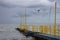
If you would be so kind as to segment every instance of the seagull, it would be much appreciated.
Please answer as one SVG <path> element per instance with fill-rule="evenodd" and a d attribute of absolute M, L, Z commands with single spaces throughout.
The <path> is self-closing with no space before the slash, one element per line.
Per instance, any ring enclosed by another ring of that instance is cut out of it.
<path fill-rule="evenodd" d="M 38 8 L 37 12 L 39 13 L 40 11 Z"/>

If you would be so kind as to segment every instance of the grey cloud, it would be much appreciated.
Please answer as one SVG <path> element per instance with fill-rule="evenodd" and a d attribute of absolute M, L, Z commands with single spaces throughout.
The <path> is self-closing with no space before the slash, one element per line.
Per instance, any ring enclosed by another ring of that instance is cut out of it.
<path fill-rule="evenodd" d="M 0 6 L 7 7 L 7 8 L 14 7 L 16 7 L 10 4 L 7 4 L 0 1 Z"/>
<path fill-rule="evenodd" d="M 0 0 L 0 6 L 9 7 L 7 8 L 19 7 L 38 7 L 42 5 L 46 5 L 45 6 L 52 4 L 50 3 L 53 3 L 47 0 L 34 0 L 36 1 L 32 0 Z"/>
<path fill-rule="evenodd" d="M 11 16 L 14 17 L 26 17 L 24 16 L 29 17 L 33 16 L 33 13 L 31 12 L 26 13 L 26 16 L 25 13 L 22 13 L 25 11 L 21 12 L 20 12 L 15 15 Z"/>
<path fill-rule="evenodd" d="M 48 0 L 52 2 L 55 0 Z"/>
<path fill-rule="evenodd" d="M 15 4 L 13 4 L 13 2 L 12 3 L 5 3 L 5 2 L 0 1 L 0 23 L 11 23 L 12 24 L 12 23 L 14 24 L 14 23 L 19 23 L 20 22 L 20 17 L 26 16 L 24 15 L 25 12 L 23 7 L 21 5 L 15 5 Z M 39 14 L 37 15 L 36 14 L 33 14 L 34 9 L 41 9 L 41 8 L 45 7 L 46 9 L 45 10 L 47 9 L 48 11 L 49 9 L 46 8 L 49 8 L 46 6 L 45 5 L 40 5 L 39 3 L 38 5 L 34 5 L 32 6 L 32 5 L 28 5 L 29 8 L 28 8 L 29 10 L 27 10 L 27 15 L 26 15 L 29 18 L 30 17 L 32 18 L 33 15 L 38 16 Z M 33 21 L 34 21 L 34 18 L 36 19 L 35 17 L 33 17 Z M 27 7 L 27 6 L 24 6 L 24 7 Z M 44 9 L 41 10 L 44 11 Z M 21 6 L 22 8 L 20 8 Z M 43 3 L 43 4 L 45 4 Z M 40 7 L 42 7 L 40 8 Z M 53 11 L 52 12 L 53 13 Z M 8 2 L 8 1 L 7 1 Z M 36 12 L 37 13 L 37 12 Z M 42 13 L 42 12 L 41 12 Z M 47 17 L 47 16 L 46 16 Z M 52 17 L 51 17 L 52 18 Z M 52 19 L 51 19 L 52 20 Z M 39 21 L 40 21 L 40 20 Z"/>
<path fill-rule="evenodd" d="M 43 14 L 46 15 L 47 13 L 44 13 L 45 11 L 48 11 L 49 12 L 49 8 L 48 9 L 47 8 L 42 8 L 42 7 L 41 8 L 39 7 L 39 9 L 36 8 L 26 8 L 26 15 L 25 15 L 25 10 L 23 10 L 19 12 L 15 15 L 13 17 L 23 17 L 26 16 L 26 17 L 30 17 L 32 16 L 35 15 L 36 17 L 37 15 L 43 15 Z M 37 10 L 41 10 L 39 13 L 38 12 Z M 45 9 L 45 10 L 44 10 Z M 35 11 L 35 12 L 34 12 Z M 42 11 L 42 12 L 41 12 Z M 43 12 L 44 11 L 44 12 Z"/>

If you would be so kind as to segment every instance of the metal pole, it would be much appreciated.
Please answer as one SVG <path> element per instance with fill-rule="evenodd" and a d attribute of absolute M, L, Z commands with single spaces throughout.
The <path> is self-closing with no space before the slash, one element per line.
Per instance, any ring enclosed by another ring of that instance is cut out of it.
<path fill-rule="evenodd" d="M 25 25 L 26 23 L 26 8 L 24 8 L 24 12 L 25 10 L 23 17 L 21 17 L 22 25 Z"/>
<path fill-rule="evenodd" d="M 26 7 L 25 9 L 25 25 L 26 23 Z"/>
<path fill-rule="evenodd" d="M 49 24 L 50 32 L 50 37 L 52 32 L 51 29 L 51 24 Z M 50 5 L 50 9 L 49 18 L 49 23 L 50 21 L 50 17 L 51 11 L 51 7 Z"/>
<path fill-rule="evenodd" d="M 54 36 L 56 36 L 56 3 L 55 1 L 54 12 Z"/>

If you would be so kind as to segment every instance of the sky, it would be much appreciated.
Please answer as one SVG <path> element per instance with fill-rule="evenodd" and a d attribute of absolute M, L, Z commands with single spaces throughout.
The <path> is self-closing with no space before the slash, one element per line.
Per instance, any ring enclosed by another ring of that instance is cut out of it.
<path fill-rule="evenodd" d="M 26 15 L 26 19 L 28 24 L 32 24 L 33 23 L 33 24 L 35 23 L 38 24 L 38 23 L 54 23 L 54 16 L 53 13 L 54 13 L 54 2 L 56 1 L 57 2 L 57 23 L 60 23 L 60 18 L 59 17 L 60 17 L 60 14 L 59 14 L 60 12 L 59 11 L 60 11 L 60 0 L 0 0 L 0 24 L 20 24 L 21 22 L 21 18 L 24 17 L 24 14 L 25 14 L 25 8 L 26 8 L 26 13 L 27 15 Z M 39 11 L 39 14 L 37 10 L 41 10 Z M 51 9 L 51 10 L 50 10 Z M 51 12 L 50 12 L 51 11 Z"/>

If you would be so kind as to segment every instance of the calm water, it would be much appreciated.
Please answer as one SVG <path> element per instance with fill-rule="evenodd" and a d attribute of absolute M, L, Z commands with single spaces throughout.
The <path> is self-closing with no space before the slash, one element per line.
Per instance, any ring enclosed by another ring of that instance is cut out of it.
<path fill-rule="evenodd" d="M 15 28 L 20 26 L 19 25 L 13 24 L 0 24 L 0 40 L 30 40 L 34 39 L 30 37 L 28 38 L 27 38 L 22 34 L 18 32 Z"/>

